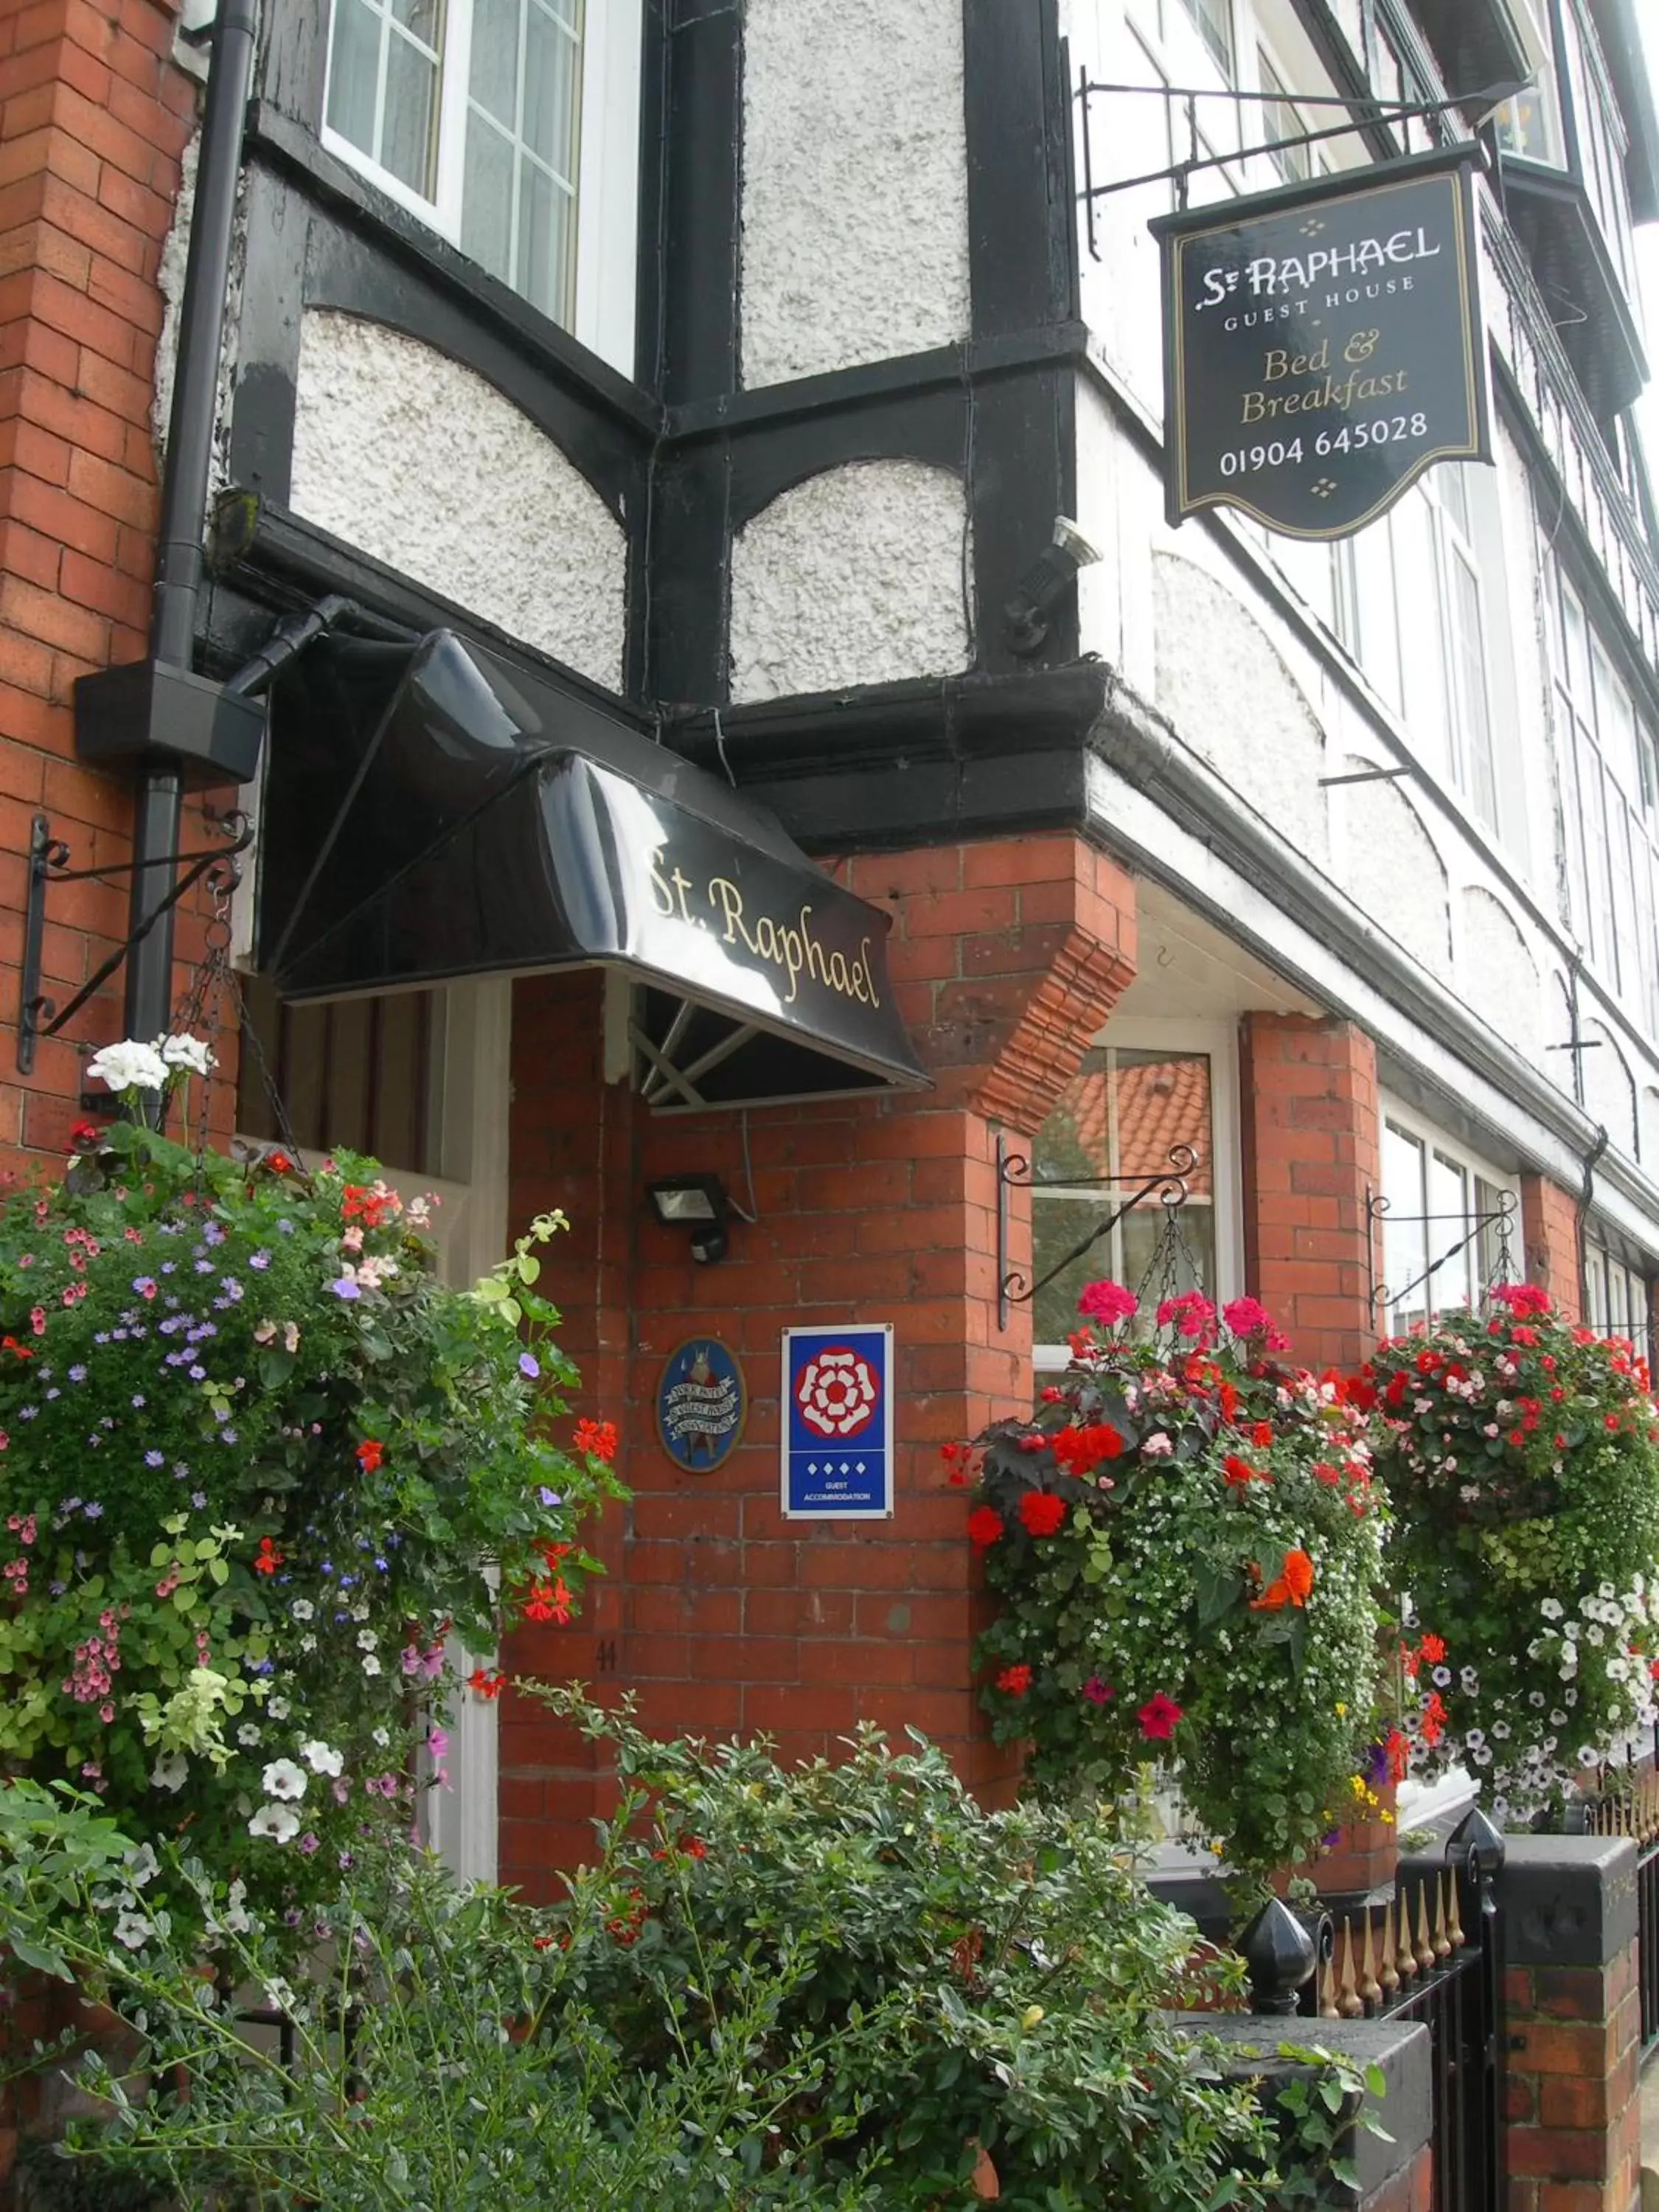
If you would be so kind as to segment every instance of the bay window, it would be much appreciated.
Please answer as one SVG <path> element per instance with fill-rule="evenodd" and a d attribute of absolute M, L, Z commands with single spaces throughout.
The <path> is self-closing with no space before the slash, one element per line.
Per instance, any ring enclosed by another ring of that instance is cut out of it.
<path fill-rule="evenodd" d="M 1217 1302 L 1235 1293 L 1237 1260 L 1233 1040 L 1221 1027 L 1120 1022 L 1089 1050 L 1031 1147 L 1032 1279 L 1038 1282 L 1082 1241 L 1110 1220 L 1136 1189 L 1167 1174 L 1172 1146 L 1188 1146 L 1197 1158 L 1184 1203 L 1171 1215 L 1152 1193 L 1035 1295 L 1032 1322 L 1039 1367 L 1065 1364 L 1066 1336 L 1079 1326 L 1077 1300 L 1087 1284 L 1109 1277 L 1141 1291 L 1146 1327 L 1160 1297 L 1196 1289 Z M 1103 1188 L 1096 1178 L 1121 1179 Z"/>
<path fill-rule="evenodd" d="M 322 131 L 323 143 L 548 317 L 626 369 L 631 368 L 633 228 L 636 203 L 640 0 L 331 0 Z"/>
<path fill-rule="evenodd" d="M 1518 1196 L 1507 1179 L 1450 1138 L 1403 1110 L 1389 1106 L 1385 1114 L 1382 1139 L 1382 1279 L 1388 1295 L 1379 1326 L 1393 1335 L 1431 1322 L 1441 1312 L 1476 1304 L 1492 1282 L 1520 1268 Z M 1504 1208 L 1510 1208 L 1510 1239 L 1505 1251 Z"/>

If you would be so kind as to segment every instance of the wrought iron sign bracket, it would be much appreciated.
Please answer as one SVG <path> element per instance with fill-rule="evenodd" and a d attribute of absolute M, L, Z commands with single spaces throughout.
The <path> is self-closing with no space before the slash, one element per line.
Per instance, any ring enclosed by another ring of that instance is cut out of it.
<path fill-rule="evenodd" d="M 1100 261 L 1095 209 L 1098 199 L 1166 180 L 1174 182 L 1180 207 L 1186 208 L 1190 179 L 1195 173 L 1286 151 L 1307 148 L 1371 128 L 1431 118 L 1479 106 L 1480 127 L 1494 112 L 1536 81 L 1496 85 L 1443 100 L 1407 102 L 1382 100 L 1373 97 L 1295 94 L 1091 81 L 1085 65 L 1079 70 L 1077 96 L 1082 109 L 1083 190 L 1077 195 L 1085 206 L 1088 244 L 1091 258 Z M 1188 157 L 1159 169 L 1100 185 L 1094 180 L 1088 101 L 1095 95 L 1152 95 L 1182 104 L 1187 131 Z M 1216 155 L 1201 156 L 1196 105 L 1201 100 L 1226 101 L 1237 112 L 1248 105 L 1344 110 L 1350 118 L 1321 130 L 1294 134 Z"/>
<path fill-rule="evenodd" d="M 1473 1216 L 1457 1212 L 1401 1216 L 1394 1212 L 1388 1197 L 1368 1187 L 1366 1194 L 1367 1263 L 1371 1310 L 1374 1313 L 1401 1304 L 1471 1245 L 1491 1226 L 1498 1229 L 1498 1244 L 1492 1282 L 1507 1279 L 1513 1262 L 1511 1232 L 1517 1206 L 1513 1193 L 1502 1191 L 1497 1207 Z M 1463 1233 L 1410 1282 L 1396 1291 L 1379 1279 L 1376 1261 L 1376 1233 L 1378 1226 L 1389 1221 L 1425 1228 L 1436 1222 L 1455 1222 L 1463 1225 Z"/>
<path fill-rule="evenodd" d="M 70 869 L 69 845 L 53 835 L 48 817 L 33 817 L 27 858 L 28 866 L 15 1063 L 21 1074 L 33 1072 L 39 1039 L 57 1036 L 125 961 L 135 945 L 202 880 L 221 867 L 228 872 L 217 881 L 228 891 L 240 879 L 237 859 L 252 842 L 253 826 L 244 816 L 234 813 L 219 818 L 231 841 L 221 846 L 163 855 L 152 861 L 113 863 L 82 869 Z M 52 884 L 130 877 L 140 865 L 184 871 L 127 939 L 101 964 L 61 1010 L 40 989 L 48 886 Z"/>
<path fill-rule="evenodd" d="M 1192 1146 L 1181 1143 L 1170 1147 L 1166 1168 L 1151 1176 L 1129 1175 L 1036 1179 L 1029 1156 L 1010 1150 L 1005 1133 L 998 1132 L 995 1141 L 996 1188 L 996 1255 L 999 1329 L 1007 1330 L 1012 1306 L 1030 1304 L 1040 1291 L 1110 1232 L 1139 1205 L 1154 1195 L 1170 1215 L 1187 1200 L 1189 1179 L 1199 1165 L 1198 1155 Z M 1058 1193 L 1082 1190 L 1121 1188 L 1134 1186 L 1122 1203 L 1033 1282 L 1010 1264 L 1011 1212 L 1010 1191 L 1016 1188 L 1044 1188 Z"/>

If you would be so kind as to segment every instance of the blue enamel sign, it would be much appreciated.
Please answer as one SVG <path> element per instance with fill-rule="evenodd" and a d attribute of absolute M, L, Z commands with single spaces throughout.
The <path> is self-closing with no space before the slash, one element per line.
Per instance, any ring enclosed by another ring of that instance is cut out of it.
<path fill-rule="evenodd" d="M 893 1445 L 891 1380 L 892 1328 L 884 1325 L 785 1329 L 782 1351 L 782 1510 L 786 1517 L 845 1520 L 890 1517 L 893 1510 Z"/>
<path fill-rule="evenodd" d="M 742 1437 L 749 1400 L 741 1365 L 726 1345 L 711 1337 L 698 1337 L 680 1345 L 665 1363 L 658 1387 L 656 1408 L 659 1433 L 664 1449 L 678 1468 L 690 1473 L 709 1472 L 723 1464 Z"/>

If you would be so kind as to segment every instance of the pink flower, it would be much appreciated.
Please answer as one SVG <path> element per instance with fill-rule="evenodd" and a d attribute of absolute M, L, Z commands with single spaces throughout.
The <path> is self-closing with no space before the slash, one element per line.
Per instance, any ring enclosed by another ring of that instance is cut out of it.
<path fill-rule="evenodd" d="M 1137 1717 L 1144 1736 L 1150 1741 L 1168 1741 L 1172 1737 L 1175 1727 L 1183 1717 L 1183 1710 L 1161 1691 L 1138 1710 Z"/>
<path fill-rule="evenodd" d="M 1223 1318 L 1229 1330 L 1238 1338 L 1266 1337 L 1273 1329 L 1272 1320 L 1265 1307 L 1255 1297 L 1244 1297 L 1231 1302 L 1223 1308 Z"/>
<path fill-rule="evenodd" d="M 38 1336 L 45 1334 L 46 1325 L 46 1317 L 44 1307 L 38 1305 L 31 1310 L 30 1318 L 33 1333 Z"/>
<path fill-rule="evenodd" d="M 1158 1327 L 1173 1326 L 1182 1337 L 1206 1345 L 1212 1339 L 1216 1316 L 1214 1304 L 1196 1290 L 1163 1302 L 1158 1308 L 1156 1317 Z"/>
<path fill-rule="evenodd" d="M 1111 1698 L 1114 1693 L 1112 1687 L 1097 1674 L 1091 1676 L 1083 1686 L 1082 1695 L 1092 1704 L 1102 1706 Z"/>
<path fill-rule="evenodd" d="M 1109 1328 L 1116 1326 L 1133 1316 L 1139 1310 L 1139 1301 L 1134 1293 L 1123 1285 L 1112 1280 L 1103 1280 L 1087 1285 L 1079 1299 L 1078 1310 L 1085 1318 L 1095 1321 Z"/>

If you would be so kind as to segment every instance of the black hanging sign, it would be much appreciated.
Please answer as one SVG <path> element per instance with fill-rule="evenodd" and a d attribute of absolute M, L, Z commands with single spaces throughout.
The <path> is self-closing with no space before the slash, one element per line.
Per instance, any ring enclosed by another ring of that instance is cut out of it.
<path fill-rule="evenodd" d="M 1310 539 L 1339 539 L 1379 517 L 1435 461 L 1492 459 L 1472 171 L 1480 149 L 1469 145 L 1351 173 L 1155 220 L 1164 258 L 1166 380 L 1166 496 L 1171 524 L 1207 507 L 1231 503 L 1280 534 Z"/>

